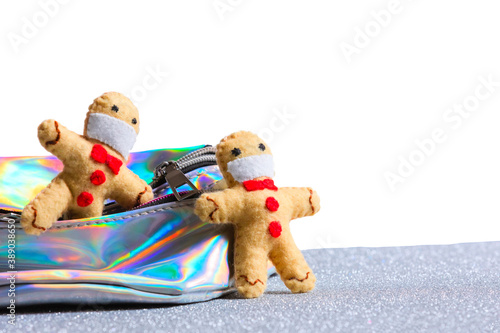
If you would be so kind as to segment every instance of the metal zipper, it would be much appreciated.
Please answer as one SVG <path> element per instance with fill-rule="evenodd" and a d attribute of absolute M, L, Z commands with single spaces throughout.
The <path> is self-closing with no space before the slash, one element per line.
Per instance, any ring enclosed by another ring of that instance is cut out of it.
<path fill-rule="evenodd" d="M 162 163 L 156 172 L 155 170 L 156 178 L 156 182 L 158 185 L 159 179 L 164 179 L 163 183 L 167 182 L 177 200 L 180 201 L 196 194 L 200 192 L 181 170 L 182 170 L 176 162 L 167 162 L 166 164 Z M 192 190 L 186 192 L 182 195 L 176 190 L 179 188 L 184 185 L 188 185 Z M 155 182 L 155 179 L 152 181 Z"/>
<path fill-rule="evenodd" d="M 211 146 L 206 146 L 180 158 L 176 161 L 167 161 L 163 162 L 156 167 L 154 171 L 154 176 L 152 182 L 148 185 L 155 189 L 166 183 L 172 189 L 172 194 L 166 195 L 152 200 L 139 206 L 134 207 L 132 210 L 156 205 L 174 201 L 180 201 L 190 197 L 195 197 L 201 195 L 201 190 L 197 189 L 191 181 L 187 177 L 184 173 L 206 166 L 216 165 L 216 148 Z M 121 212 L 123 209 L 116 202 L 105 205 L 103 215 L 107 215 Z M 178 192 L 177 189 L 184 185 L 188 185 L 191 189 L 187 191 Z"/>
<path fill-rule="evenodd" d="M 144 208 L 158 205 L 171 202 L 179 201 L 173 193 L 167 195 L 156 198 L 150 201 L 138 206 L 135 207 L 131 210 L 135 210 Z M 182 191 L 178 193 L 182 196 L 180 197 L 186 198 L 184 197 L 189 191 Z M 189 197 L 195 198 L 199 196 L 201 193 L 201 191 L 198 192 Z"/>
<path fill-rule="evenodd" d="M 0 222 L 13 223 L 10 221 L 14 220 L 14 223 L 20 223 L 21 217 L 20 213 L 11 212 L 6 210 L 1 210 L 0 213 Z"/>
<path fill-rule="evenodd" d="M 175 168 L 185 173 L 193 170 L 193 166 L 199 167 L 198 164 L 212 165 L 216 165 L 216 148 L 211 146 L 206 146 L 203 148 L 199 149 L 184 156 L 180 158 L 176 161 L 166 161 L 162 163 L 155 168 L 153 181 L 149 184 L 154 188 L 165 183 L 164 176 L 167 171 L 167 167 L 170 165 L 175 165 Z"/>
<path fill-rule="evenodd" d="M 175 189 L 187 183 L 194 191 L 196 188 L 184 174 L 197 168 L 204 166 L 214 165 L 217 163 L 215 154 L 216 152 L 216 148 L 211 146 L 207 146 L 196 151 L 190 153 L 182 157 L 176 161 L 166 161 L 162 163 L 155 168 L 153 181 L 149 185 L 154 189 L 166 183 L 168 183 L 170 187 L 176 193 Z M 176 196 L 180 201 L 181 199 L 177 194 Z"/>
<path fill-rule="evenodd" d="M 177 162 L 179 164 L 189 162 L 187 161 L 192 160 L 197 157 L 207 155 L 215 155 L 216 153 L 216 147 L 215 147 L 209 145 L 205 146 L 205 147 L 190 153 L 178 159 Z"/>

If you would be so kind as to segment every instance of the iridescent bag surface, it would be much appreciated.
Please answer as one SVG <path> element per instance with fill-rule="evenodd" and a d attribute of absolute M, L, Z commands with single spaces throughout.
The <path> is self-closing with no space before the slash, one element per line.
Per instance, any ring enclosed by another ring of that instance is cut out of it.
<path fill-rule="evenodd" d="M 57 221 L 48 231 L 38 237 L 25 234 L 18 222 L 11 218 L 9 212 L 18 213 L 62 168 L 60 161 L 53 157 L 10 157 L 0 159 L 0 216 L 4 215 L 0 224 L 0 305 L 5 306 L 14 298 L 17 305 L 29 305 L 49 303 L 65 303 L 99 305 L 122 303 L 186 303 L 208 300 L 234 291 L 231 266 L 233 231 L 229 225 L 217 226 L 201 222 L 193 212 L 194 198 L 159 204 L 95 218 Z M 165 161 L 175 160 L 203 147 L 199 146 L 190 148 L 157 150 L 132 153 L 127 166 L 148 183 L 152 180 L 155 167 Z M 216 164 L 191 170 L 186 175 L 198 189 L 205 189 L 213 185 L 222 178 Z M 13 284 L 15 288 L 15 296 L 8 296 Z M 171 189 L 167 188 L 161 194 L 168 194 Z"/>

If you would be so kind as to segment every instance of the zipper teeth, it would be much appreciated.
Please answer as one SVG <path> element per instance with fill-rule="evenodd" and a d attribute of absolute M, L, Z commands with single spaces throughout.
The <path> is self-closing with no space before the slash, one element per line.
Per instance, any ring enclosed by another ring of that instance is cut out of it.
<path fill-rule="evenodd" d="M 141 205 L 137 206 L 131 209 L 134 210 L 139 209 L 147 207 L 154 206 L 170 198 L 175 197 L 173 193 L 172 193 L 165 195 L 152 200 Z M 181 195 L 181 196 L 187 192 L 188 191 L 182 191 L 178 193 Z"/>
<path fill-rule="evenodd" d="M 202 155 L 209 154 L 215 154 L 216 152 L 216 147 L 208 146 L 210 147 L 205 147 L 190 153 L 178 159 L 177 161 L 178 165 L 179 163 L 183 163 L 190 159 L 195 158 Z"/>
<path fill-rule="evenodd" d="M 165 195 L 152 200 L 141 205 L 137 206 L 131 209 L 134 210 L 139 209 L 153 205 L 157 204 L 158 202 L 163 200 L 174 195 L 173 194 L 173 193 L 166 195 Z"/>
<path fill-rule="evenodd" d="M 188 160 L 179 162 L 178 160 L 177 163 L 178 167 L 181 171 L 184 169 L 192 165 L 200 163 L 208 162 L 212 162 L 216 163 L 216 159 L 215 155 L 204 155 L 206 156 L 202 156 L 194 157 Z"/>

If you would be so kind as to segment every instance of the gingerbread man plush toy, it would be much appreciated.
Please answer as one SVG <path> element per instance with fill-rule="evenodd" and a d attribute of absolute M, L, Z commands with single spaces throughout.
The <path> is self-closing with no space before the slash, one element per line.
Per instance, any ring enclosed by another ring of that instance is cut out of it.
<path fill-rule="evenodd" d="M 64 166 L 63 171 L 24 208 L 21 219 L 21 224 L 27 233 L 37 235 L 45 231 L 60 217 L 64 214 L 65 218 L 84 218 L 102 215 L 104 201 L 109 197 L 127 209 L 146 202 L 153 198 L 152 188 L 127 168 L 124 164 L 139 132 L 139 123 L 138 110 L 128 98 L 119 93 L 111 92 L 98 97 L 89 108 L 85 122 L 83 137 L 74 133 L 54 120 L 46 120 L 38 127 L 38 138 L 43 147 L 61 160 Z"/>
<path fill-rule="evenodd" d="M 289 225 L 290 220 L 315 214 L 320 209 L 319 198 L 316 192 L 309 188 L 278 188 L 273 183 L 274 169 L 271 151 L 261 138 L 250 132 L 240 131 L 225 138 L 217 145 L 217 161 L 229 189 L 218 192 L 204 194 L 196 201 L 195 212 L 202 220 L 212 223 L 232 223 L 235 227 L 235 252 L 234 263 L 236 287 L 241 294 L 248 299 L 258 297 L 265 291 L 267 279 L 267 261 L 271 260 L 286 286 L 294 293 L 307 292 L 314 289 L 316 278 L 292 238 Z"/>

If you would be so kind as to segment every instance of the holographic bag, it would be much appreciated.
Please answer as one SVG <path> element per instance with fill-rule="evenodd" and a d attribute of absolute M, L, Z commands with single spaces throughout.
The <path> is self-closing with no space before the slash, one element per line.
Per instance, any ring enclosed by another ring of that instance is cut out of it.
<path fill-rule="evenodd" d="M 19 223 L 19 214 L 25 205 L 62 170 L 62 163 L 54 157 L 18 157 L 0 158 L 0 306 L 7 306 L 14 301 L 16 305 L 29 305 L 51 303 L 64 303 L 98 305 L 117 303 L 187 303 L 207 300 L 235 291 L 232 270 L 232 251 L 233 231 L 230 225 L 217 226 L 201 222 L 193 212 L 194 203 L 201 190 L 212 190 L 222 178 L 215 161 L 215 148 L 207 146 L 199 146 L 190 148 L 157 150 L 132 153 L 127 166 L 154 188 L 155 200 L 126 212 L 114 202 L 107 202 L 102 217 L 73 220 L 59 220 L 48 230 L 38 237 L 25 234 Z"/>

